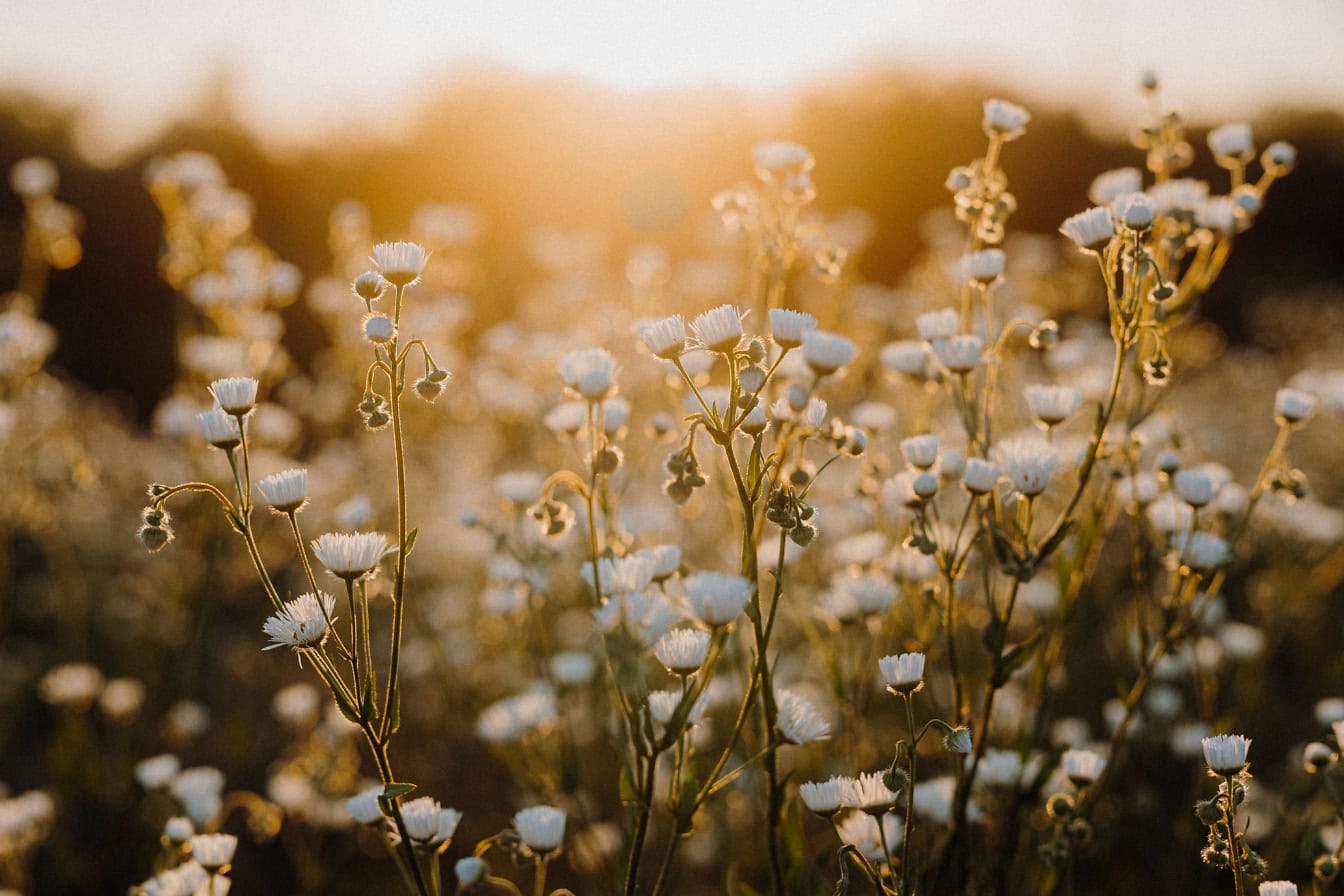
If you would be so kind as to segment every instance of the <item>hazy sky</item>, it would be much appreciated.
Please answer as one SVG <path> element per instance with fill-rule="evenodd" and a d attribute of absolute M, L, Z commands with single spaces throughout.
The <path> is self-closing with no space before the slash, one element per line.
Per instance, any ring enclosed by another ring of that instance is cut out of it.
<path fill-rule="evenodd" d="M 272 133 L 294 138 L 335 117 L 405 108 L 405 96 L 426 76 L 465 63 L 494 60 L 535 73 L 568 72 L 632 90 L 719 81 L 762 91 L 788 87 L 865 62 L 888 60 L 1001 81 L 1009 95 L 1015 87 L 1050 92 L 1105 109 L 1131 109 L 1137 73 L 1155 67 L 1185 110 L 1201 117 L 1250 114 L 1270 102 L 1344 107 L 1344 0 L 1079 0 L 1012 4 L 955 0 L 835 0 L 811 3 L 751 0 L 601 0 L 522 3 L 503 0 L 361 3 L 354 0 L 7 0 L 0 37 L 0 87 L 18 86 L 89 106 L 95 133 L 121 143 L 167 120 L 225 63 L 239 75 L 241 100 L 249 117 Z"/>

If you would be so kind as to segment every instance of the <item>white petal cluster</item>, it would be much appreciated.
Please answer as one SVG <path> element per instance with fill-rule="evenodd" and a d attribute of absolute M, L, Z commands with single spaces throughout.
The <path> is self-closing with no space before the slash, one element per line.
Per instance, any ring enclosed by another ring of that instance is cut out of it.
<path fill-rule="evenodd" d="M 1283 388 L 1276 391 L 1275 404 L 1275 414 L 1278 419 L 1288 424 L 1294 424 L 1299 423 L 1309 417 L 1316 407 L 1317 399 L 1313 394 L 1298 389 L 1288 388 Z"/>
<path fill-rule="evenodd" d="M 697 629 L 682 628 L 668 632 L 657 641 L 654 648 L 655 656 L 668 670 L 677 675 L 688 675 L 697 671 L 704 662 L 710 645 L 710 633 Z"/>
<path fill-rule="evenodd" d="M 1225 734 L 1204 738 L 1202 742 L 1205 761 L 1211 770 L 1217 775 L 1226 776 L 1238 775 L 1246 768 L 1250 739 L 1240 735 L 1229 735 Z"/>
<path fill-rule="evenodd" d="M 233 377 L 215 380 L 210 386 L 210 390 L 220 408 L 228 414 L 235 416 L 242 416 L 252 411 L 255 406 L 259 383 L 255 378 Z"/>
<path fill-rule="evenodd" d="M 938 461 L 939 442 L 936 436 L 927 433 L 905 438 L 900 443 L 900 449 L 908 464 L 916 470 L 928 470 Z"/>
<path fill-rule="evenodd" d="M 378 800 L 383 791 L 383 787 L 379 785 L 368 788 L 349 798 L 346 802 L 346 809 L 359 825 L 369 825 L 380 823 L 383 817 L 382 810 Z"/>
<path fill-rule="evenodd" d="M 685 350 L 687 337 L 684 320 L 681 314 L 674 314 L 667 317 L 644 323 L 637 328 L 637 334 L 647 349 L 657 357 L 669 360 L 677 358 Z"/>
<path fill-rule="evenodd" d="M 1059 231 L 1073 242 L 1080 249 L 1086 252 L 1098 253 L 1107 247 L 1115 235 L 1115 226 L 1109 207 L 1097 206 L 1068 217 L 1060 226 Z"/>
<path fill-rule="evenodd" d="M 999 463 L 1017 491 L 1024 496 L 1033 497 L 1042 493 L 1048 485 L 1051 476 L 1059 463 L 1059 458 L 1053 448 L 1047 443 L 1038 439 L 1020 438 L 1003 442 L 998 449 Z"/>
<path fill-rule="evenodd" d="M 983 284 L 989 284 L 1001 277 L 1004 273 L 1006 262 L 1006 256 L 1002 250 L 991 248 L 967 254 L 960 259 L 960 267 L 962 279 Z"/>
<path fill-rule="evenodd" d="M 785 349 L 795 348 L 803 344 L 804 337 L 808 332 L 816 330 L 818 323 L 812 315 L 802 312 L 786 309 L 773 309 L 768 312 L 771 336 L 776 344 Z"/>
<path fill-rule="evenodd" d="M 555 693 L 547 687 L 536 686 L 512 697 L 502 699 L 486 707 L 479 716 L 475 728 L 476 735 L 488 743 L 509 743 L 516 742 L 529 732 L 550 727 L 558 720 L 558 706 Z"/>
<path fill-rule="evenodd" d="M 886 656 L 879 659 L 879 670 L 888 687 L 894 691 L 909 693 L 918 689 L 922 681 L 926 659 L 925 654 L 917 652 Z"/>
<path fill-rule="evenodd" d="M 751 584 L 742 576 L 711 571 L 702 571 L 688 576 L 683 583 L 686 599 L 692 611 L 699 620 L 712 627 L 725 625 L 735 620 L 743 611 L 751 595 Z"/>
<path fill-rule="evenodd" d="M 1117 198 L 1123 195 L 1141 191 L 1143 187 L 1143 176 L 1141 171 L 1134 167 L 1126 167 L 1106 171 L 1096 176 L 1089 187 L 1088 199 L 1099 206 L 1108 205 Z"/>
<path fill-rule="evenodd" d="M 215 833 L 211 834 L 199 834 L 190 838 L 191 857 L 208 871 L 216 871 L 232 862 L 237 843 L 236 836 L 225 833 Z"/>
<path fill-rule="evenodd" d="M 833 815 L 841 808 L 847 804 L 854 783 L 853 779 L 842 776 L 834 776 L 825 781 L 803 783 L 799 785 L 799 794 L 807 808 L 814 813 L 826 817 Z"/>
<path fill-rule="evenodd" d="M 805 331 L 802 335 L 803 357 L 810 368 L 818 375 L 829 375 L 850 363 L 857 353 L 857 346 L 846 337 L 830 332 L 812 329 Z"/>
<path fill-rule="evenodd" d="M 743 334 L 741 316 L 734 306 L 725 304 L 705 312 L 694 319 L 691 324 L 691 328 L 698 343 L 707 350 L 720 353 L 729 352 L 735 349 Z"/>
<path fill-rule="evenodd" d="M 310 544 L 317 557 L 330 572 L 340 578 L 353 581 L 361 578 L 373 571 L 388 548 L 388 538 L 380 533 L 327 533 L 320 536 Z"/>
<path fill-rule="evenodd" d="M 615 386 L 616 362 L 610 352 L 599 347 L 565 353 L 559 363 L 559 371 L 565 386 L 583 399 L 589 401 L 600 401 L 608 396 Z"/>
<path fill-rule="evenodd" d="M 541 805 L 521 810 L 513 816 L 513 826 L 526 846 L 535 852 L 548 853 L 559 847 L 563 841 L 566 819 L 564 811 L 556 807 Z"/>
<path fill-rule="evenodd" d="M 968 458 L 963 473 L 963 483 L 966 489 L 973 494 L 984 494 L 993 490 L 1002 474 L 1000 468 L 995 464 L 981 458 Z"/>
<path fill-rule="evenodd" d="M 1060 424 L 1071 416 L 1078 408 L 1082 400 L 1081 390 L 1070 386 L 1058 385 L 1032 385 L 1025 388 L 1025 398 L 1032 413 L 1041 422 L 1050 427 Z"/>
<path fill-rule="evenodd" d="M 959 327 L 959 316 L 956 310 L 951 308 L 945 308 L 935 311 L 929 312 L 919 315 L 916 319 L 916 327 L 921 338 L 927 342 L 951 338 L 957 335 Z"/>
<path fill-rule="evenodd" d="M 439 844 L 451 839 L 462 817 L 462 813 L 454 809 L 442 807 L 438 801 L 431 797 L 425 796 L 403 803 L 400 808 L 407 835 L 414 841 L 429 844 Z"/>
<path fill-rule="evenodd" d="M 926 372 L 928 357 L 928 346 L 923 342 L 908 340 L 902 340 L 885 344 L 879 353 L 879 361 L 883 367 L 894 372 L 910 376 L 920 376 Z"/>
<path fill-rule="evenodd" d="M 420 278 L 430 254 L 423 246 L 412 242 L 399 241 L 378 243 L 374 248 L 372 260 L 383 278 L 394 285 L 404 287 L 412 284 Z"/>
<path fill-rule="evenodd" d="M 942 366 L 952 373 L 963 374 L 969 373 L 980 364 L 984 347 L 983 339 L 975 335 L 967 334 L 945 339 L 935 340 L 930 344 L 934 355 Z"/>
<path fill-rule="evenodd" d="M 331 617 L 334 607 L 334 597 L 324 592 L 319 594 L 307 593 L 283 604 L 279 610 L 264 622 L 263 630 L 273 641 L 266 649 L 281 647 L 303 648 L 316 646 L 324 641 L 328 633 L 327 617 Z"/>
<path fill-rule="evenodd" d="M 800 695 L 788 689 L 778 689 L 775 694 L 778 713 L 776 721 L 779 732 L 787 741 L 796 744 L 805 744 L 829 737 L 830 728 L 828 723 L 812 703 Z"/>
<path fill-rule="evenodd" d="M 1251 125 L 1244 122 L 1231 122 L 1219 126 L 1210 131 L 1207 140 L 1210 149 L 1220 163 L 1235 162 L 1242 163 L 1250 161 L 1254 154 L 1254 143 Z"/>
<path fill-rule="evenodd" d="M 284 513 L 292 513 L 298 511 L 307 501 L 307 470 L 303 468 L 291 468 L 261 479 L 258 484 L 258 489 L 274 510 Z"/>
<path fill-rule="evenodd" d="M 861 774 L 851 782 L 848 804 L 869 813 L 879 813 L 884 812 L 896 803 L 898 793 L 887 788 L 883 780 L 883 772 L 876 771 Z"/>
<path fill-rule="evenodd" d="M 236 447 L 241 443 L 241 432 L 236 418 L 220 408 L 214 408 L 198 414 L 198 421 L 205 440 L 211 445 L 226 451 Z"/>

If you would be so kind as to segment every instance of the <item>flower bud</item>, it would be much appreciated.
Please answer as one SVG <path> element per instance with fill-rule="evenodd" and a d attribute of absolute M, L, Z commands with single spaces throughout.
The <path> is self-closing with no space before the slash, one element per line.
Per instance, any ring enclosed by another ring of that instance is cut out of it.
<path fill-rule="evenodd" d="M 354 291 L 359 297 L 368 301 L 376 300 L 381 294 L 384 281 L 377 271 L 366 271 L 357 278 L 354 283 Z"/>

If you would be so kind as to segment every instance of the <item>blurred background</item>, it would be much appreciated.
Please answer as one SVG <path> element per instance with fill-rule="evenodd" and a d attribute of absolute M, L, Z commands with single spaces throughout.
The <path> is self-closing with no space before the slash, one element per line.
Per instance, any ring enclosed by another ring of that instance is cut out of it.
<path fill-rule="evenodd" d="M 1344 28 L 1344 7 L 1333 0 L 1297 2 L 1084 2 L 1008 5 L 964 2 L 726 3 L 397 3 L 373 8 L 355 2 L 211 3 L 59 1 L 14 8 L 0 43 L 0 168 L 34 153 L 55 159 L 62 172 L 61 196 L 86 217 L 84 260 L 53 278 L 44 315 L 62 335 L 54 364 L 119 400 L 142 420 L 172 378 L 171 291 L 154 272 L 161 220 L 141 182 L 147 159 L 186 148 L 217 155 L 231 183 L 255 198 L 255 231 L 281 256 L 310 271 L 326 261 L 326 216 L 342 198 L 367 205 L 378 238 L 402 237 L 411 208 L 430 202 L 466 203 L 480 215 L 484 268 L 504 280 L 517 273 L 526 231 L 533 226 L 599 230 L 617 259 L 632 244 L 685 245 L 703 221 L 713 192 L 742 178 L 750 146 L 761 139 L 794 139 L 814 150 L 821 209 L 860 207 L 873 216 L 871 244 L 861 261 L 864 278 L 891 284 L 920 250 L 920 216 L 947 201 L 942 183 L 952 164 L 978 152 L 980 101 L 991 94 L 1024 103 L 1036 116 L 1030 138 L 1010 157 L 1010 173 L 1024 201 L 1014 228 L 1049 235 L 1063 218 L 1085 207 L 1087 186 L 1096 172 L 1136 161 L 1127 136 L 1147 108 L 1137 81 L 1149 69 L 1161 77 L 1165 100 L 1186 114 L 1197 147 L 1206 129 L 1228 119 L 1251 120 L 1258 138 L 1290 140 L 1300 148 L 1300 166 L 1241 245 L 1218 290 L 1234 290 L 1238 300 L 1210 302 L 1233 339 L 1245 339 L 1250 306 L 1263 294 L 1337 282 L 1344 276 L 1344 230 L 1336 224 L 1344 190 L 1344 85 L 1335 53 Z M 0 202 L 0 280 L 13 279 L 20 201 L 7 193 Z M 301 357 L 312 334 L 291 321 L 289 336 Z M 1196 178 L 1216 171 L 1205 156 Z"/>
<path fill-rule="evenodd" d="M 219 459 L 200 445 L 192 411 L 175 431 L 167 397 L 203 398 L 207 366 L 182 358 L 190 339 L 218 324 L 172 275 L 162 196 L 146 188 L 154 162 L 189 150 L 213 155 L 230 187 L 249 197 L 245 239 L 302 277 L 273 309 L 295 391 L 274 390 L 298 422 L 274 450 L 325 473 L 333 500 L 376 468 L 348 417 L 355 398 L 344 394 L 309 414 L 326 376 L 355 389 L 337 306 L 371 241 L 411 237 L 417 210 L 432 203 L 456 210 L 438 223 L 467 233 L 463 276 L 453 279 L 454 251 L 435 256 L 452 301 L 435 310 L 453 345 L 443 363 L 460 371 L 489 353 L 542 369 L 516 346 L 542 345 L 545 326 L 572 331 L 565 294 L 598 282 L 591 305 L 620 306 L 641 286 L 632 263 L 654 247 L 677 260 L 713 253 L 711 197 L 750 176 L 751 146 L 765 139 L 797 140 L 816 155 L 817 208 L 857 245 L 840 288 L 808 294 L 819 318 L 846 319 L 848 298 L 870 288 L 851 335 L 875 345 L 908 327 L 913 313 L 867 306 L 896 303 L 940 235 L 931 211 L 948 209 L 947 172 L 983 153 L 981 101 L 994 95 L 1028 106 L 1034 119 L 1003 160 L 1019 204 L 1010 232 L 1043 235 L 1050 265 L 1065 266 L 1059 222 L 1090 205 L 1087 188 L 1100 171 L 1144 163 L 1130 136 L 1154 109 L 1139 85 L 1146 71 L 1158 75 L 1162 107 L 1181 110 L 1197 159 L 1188 176 L 1225 182 L 1203 145 L 1208 130 L 1227 121 L 1249 121 L 1259 147 L 1281 139 L 1298 147 L 1297 170 L 1278 183 L 1203 304 L 1191 421 L 1219 430 L 1230 466 L 1246 477 L 1263 447 L 1220 411 L 1230 393 L 1262 400 L 1301 366 L 1344 363 L 1344 70 L 1338 58 L 1344 15 L 1340 0 L 985 2 L 520 2 L 384 3 L 240 0 L 234 3 L 54 0 L 10 5 L 0 37 L 0 172 L 31 155 L 53 159 L 61 173 L 57 198 L 79 214 L 72 254 L 54 257 L 36 315 L 54 329 L 56 347 L 28 393 L 0 376 L 0 396 L 15 408 L 0 430 L 29 434 L 22 465 L 0 451 L 12 486 L 0 501 L 6 548 L 0 581 L 0 775 L 13 793 L 50 788 L 62 819 L 31 860 L 30 892 L 117 893 L 148 874 L 164 806 L 133 783 L 133 761 L 166 750 L 226 768 L 232 789 L 254 791 L 311 823 L 270 830 L 264 817 L 235 875 L 241 892 L 369 892 L 384 871 L 376 842 L 349 850 L 342 801 L 359 776 L 358 744 L 334 739 L 306 716 L 303 738 L 266 721 L 280 657 L 259 652 L 259 607 L 230 533 L 202 507 L 186 513 L 177 559 L 148 560 L 130 535 L 146 481 L 205 469 L 219 479 Z M 1336 629 L 1344 568 L 1334 515 L 1313 553 L 1317 605 L 1270 623 L 1260 675 L 1236 684 L 1241 719 L 1258 712 L 1266 754 L 1279 757 L 1314 730 L 1306 706 L 1344 690 Z M 428 695 L 407 728 L 435 747 L 406 756 L 409 776 L 482 811 L 473 836 L 507 824 L 512 766 L 471 737 L 470 718 L 505 692 L 470 650 L 447 639 L 465 685 Z M 509 407 L 503 389 L 448 401 L 463 455 L 440 479 L 456 486 L 511 468 L 554 469 L 555 445 L 533 424 L 559 390 L 553 377 L 495 357 L 487 373 L 534 390 Z M 441 531 L 416 553 L 426 568 L 473 562 L 471 575 L 435 581 L 435 596 L 482 591 L 484 545 L 462 536 L 456 513 L 487 498 L 418 496 Z M 1151 864 L 1124 868 L 1132 884 L 1193 893 L 1198 844 L 1149 825 Z M 142 683 L 130 714 L 58 694 L 47 671 L 72 660 Z M 1232 598 L 1237 612 L 1270 621 L 1270 600 L 1300 575 L 1286 549 Z M 0 292 L 23 278 L 25 202 L 0 189 Z M 1145 811 L 1191 802 L 1162 776 L 1168 752 L 1142 753 Z M 1115 690 L 1109 668 L 1082 682 L 1077 711 L 1100 727 L 1098 707 Z M 347 199 L 367 210 L 359 246 L 335 247 Z M 1100 309 L 1020 293 L 1013 299 L 1084 319 Z M 630 312 L 589 341 L 631 349 Z M 319 520 L 350 529 L 376 513 L 343 505 Z M 317 765 L 334 783 L 321 799 L 302 789 Z M 1327 429 L 1314 444 L 1315 474 L 1337 450 Z M 1344 501 L 1344 478 L 1321 476 L 1322 498 Z M 527 337 L 496 326 L 526 313 Z M 1234 700 L 1206 698 L 1202 722 Z M 469 723 L 444 733 L 450 709 Z M 1038 261 L 1025 241 L 1008 255 Z M 457 625 L 447 610 L 426 627 Z M 497 451 L 496 468 L 472 455 Z"/>

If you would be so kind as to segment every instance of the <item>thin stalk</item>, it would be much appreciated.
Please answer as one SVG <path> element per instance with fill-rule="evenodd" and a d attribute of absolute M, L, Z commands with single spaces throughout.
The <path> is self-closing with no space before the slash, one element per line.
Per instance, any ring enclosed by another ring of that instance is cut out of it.
<path fill-rule="evenodd" d="M 387 686 L 384 698 L 378 739 L 385 743 L 392 732 L 392 721 L 399 716 L 399 663 L 404 621 L 404 600 L 408 553 L 407 540 L 408 535 L 405 456 L 402 415 L 400 399 L 405 377 L 404 360 L 395 363 L 391 376 L 389 399 L 393 428 L 395 468 L 397 495 L 397 556 L 393 592 L 393 617 Z M 404 288 L 400 283 L 396 288 L 394 324 L 399 324 Z M 397 357 L 395 334 L 388 358 L 393 359 Z"/>
<path fill-rule="evenodd" d="M 909 883 L 910 868 L 909 853 L 913 822 L 913 791 L 917 778 L 917 742 L 913 709 L 912 694 L 902 693 L 909 736 L 909 779 L 906 790 L 906 801 L 901 862 L 901 896 L 914 896 Z"/>

